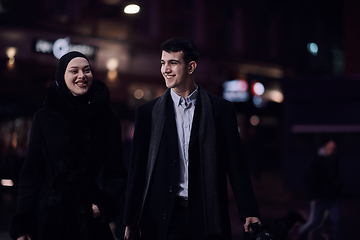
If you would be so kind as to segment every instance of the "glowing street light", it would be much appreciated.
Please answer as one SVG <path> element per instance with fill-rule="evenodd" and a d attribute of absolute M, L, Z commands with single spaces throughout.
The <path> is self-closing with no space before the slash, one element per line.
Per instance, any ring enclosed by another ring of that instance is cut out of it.
<path fill-rule="evenodd" d="M 127 14 L 136 14 L 140 11 L 140 7 L 138 5 L 134 4 L 129 4 L 131 5 L 127 5 L 124 9 L 124 12 Z"/>
<path fill-rule="evenodd" d="M 116 69 L 118 66 L 118 60 L 115 58 L 110 58 L 107 62 L 106 64 L 107 68 L 109 71 L 113 70 L 117 70 Z"/>
<path fill-rule="evenodd" d="M 8 49 L 7 47 L 6 53 L 9 59 L 8 63 L 9 65 L 13 65 L 15 61 L 15 57 L 17 49 L 14 47 L 9 47 Z"/>
<path fill-rule="evenodd" d="M 117 75 L 117 70 L 116 70 L 118 66 L 118 60 L 114 58 L 110 58 L 107 62 L 106 65 L 108 70 L 109 70 L 107 75 L 108 75 L 109 80 L 114 81 L 116 79 Z"/>
<path fill-rule="evenodd" d="M 8 57 L 9 58 L 13 58 L 16 54 L 16 48 L 14 47 L 9 47 L 6 52 L 6 53 Z"/>

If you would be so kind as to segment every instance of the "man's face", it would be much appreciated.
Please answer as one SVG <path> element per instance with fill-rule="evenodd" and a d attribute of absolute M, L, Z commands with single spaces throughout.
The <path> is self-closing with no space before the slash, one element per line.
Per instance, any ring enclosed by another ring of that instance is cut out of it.
<path fill-rule="evenodd" d="M 188 75 L 189 75 L 187 69 L 188 64 L 186 64 L 183 57 L 184 53 L 182 51 L 180 52 L 173 52 L 169 53 L 165 51 L 162 51 L 161 62 L 161 72 L 165 80 L 165 81 L 167 88 L 185 88 L 187 83 Z"/>

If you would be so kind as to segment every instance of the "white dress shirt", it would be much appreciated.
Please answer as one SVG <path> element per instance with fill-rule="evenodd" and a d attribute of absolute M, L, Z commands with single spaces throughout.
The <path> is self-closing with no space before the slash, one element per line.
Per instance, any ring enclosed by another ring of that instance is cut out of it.
<path fill-rule="evenodd" d="M 179 186 L 178 188 L 177 195 L 183 197 L 188 198 L 188 186 L 189 174 L 188 170 L 189 162 L 189 153 L 188 155 L 193 118 L 195 110 L 196 99 L 198 91 L 198 86 L 196 89 L 185 99 L 177 94 L 172 90 L 170 91 L 174 106 L 175 117 L 176 121 L 178 138 L 180 166 Z"/>

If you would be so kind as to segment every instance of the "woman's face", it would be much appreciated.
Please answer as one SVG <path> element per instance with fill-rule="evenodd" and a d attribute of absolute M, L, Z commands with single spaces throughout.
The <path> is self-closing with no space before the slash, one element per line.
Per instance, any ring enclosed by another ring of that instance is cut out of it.
<path fill-rule="evenodd" d="M 69 62 L 66 68 L 64 76 L 64 79 L 67 87 L 74 96 L 84 95 L 90 88 L 93 80 L 93 77 L 89 63 L 85 58 L 80 57 L 76 57 Z"/>

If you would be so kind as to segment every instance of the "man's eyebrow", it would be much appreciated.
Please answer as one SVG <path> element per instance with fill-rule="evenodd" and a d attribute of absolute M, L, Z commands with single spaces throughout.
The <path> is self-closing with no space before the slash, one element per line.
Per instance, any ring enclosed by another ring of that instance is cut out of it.
<path fill-rule="evenodd" d="M 170 62 L 175 62 L 182 63 L 178 60 L 174 59 L 170 59 L 170 60 L 167 61 Z M 162 59 L 159 61 L 164 62 L 166 61 Z"/>

